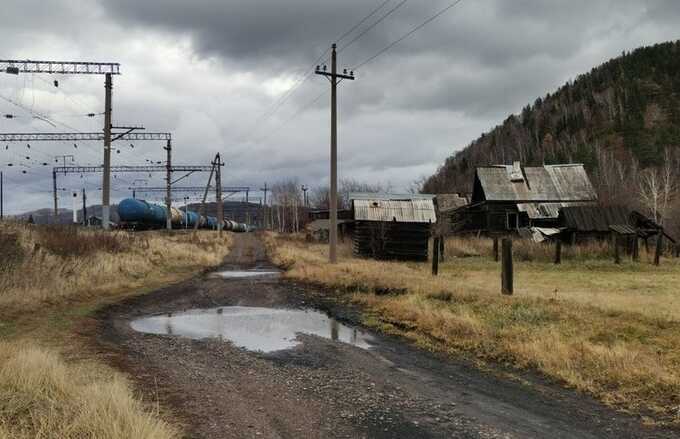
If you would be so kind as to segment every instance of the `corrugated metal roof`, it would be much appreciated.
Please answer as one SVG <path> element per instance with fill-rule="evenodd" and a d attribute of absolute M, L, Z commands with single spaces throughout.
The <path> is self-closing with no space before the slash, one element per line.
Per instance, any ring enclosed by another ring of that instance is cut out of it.
<path fill-rule="evenodd" d="M 626 208 L 618 206 L 610 206 L 606 207 L 598 206 L 578 206 L 576 207 L 566 207 L 561 210 L 561 214 L 563 218 L 563 224 L 569 229 L 584 232 L 609 232 L 609 226 L 615 224 L 619 225 L 630 224 L 628 212 Z"/>
<path fill-rule="evenodd" d="M 621 224 L 623 225 L 610 225 L 609 228 L 612 231 L 620 235 L 635 235 L 638 233 L 637 232 L 635 228 L 631 226 L 626 224 Z"/>
<path fill-rule="evenodd" d="M 421 223 L 436 223 L 436 215 L 433 203 L 431 199 L 394 200 L 371 199 L 355 199 L 352 201 L 354 213 L 354 219 L 360 221 L 402 222 Z"/>
<path fill-rule="evenodd" d="M 518 210 L 527 213 L 530 219 L 554 219 L 558 218 L 560 209 L 566 207 L 579 206 L 584 205 L 584 203 L 568 202 L 563 203 L 518 203 L 517 206 Z M 593 205 L 593 202 L 585 202 L 589 205 Z"/>
<path fill-rule="evenodd" d="M 437 206 L 438 211 L 443 212 L 460 208 L 470 203 L 465 197 L 458 194 L 438 194 L 435 198 Z"/>
<path fill-rule="evenodd" d="M 348 195 L 350 200 L 366 199 L 373 200 L 404 200 L 421 199 L 430 200 L 434 199 L 435 195 L 431 194 L 405 193 L 390 193 L 378 192 L 374 193 L 368 192 L 353 192 Z"/>
<path fill-rule="evenodd" d="M 560 234 L 563 230 L 559 228 L 534 227 L 533 227 L 530 230 L 532 235 L 532 239 L 536 242 L 542 242 L 553 237 L 554 236 Z"/>
<path fill-rule="evenodd" d="M 503 165 L 477 168 L 476 174 L 487 201 L 543 202 L 594 201 L 598 198 L 582 164 L 570 164 L 568 165 L 547 165 L 540 167 L 530 167 L 522 168 L 525 179 L 513 179 L 512 177 L 516 170 L 513 166 Z M 481 200 L 481 196 L 475 194 L 472 199 Z"/>

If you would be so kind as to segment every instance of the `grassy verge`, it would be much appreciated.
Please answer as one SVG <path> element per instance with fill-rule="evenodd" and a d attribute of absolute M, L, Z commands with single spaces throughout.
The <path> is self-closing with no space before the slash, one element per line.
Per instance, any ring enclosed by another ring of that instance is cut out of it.
<path fill-rule="evenodd" d="M 559 266 L 546 262 L 549 258 L 527 252 L 525 257 L 518 257 L 515 264 L 515 296 L 500 296 L 500 266 L 490 258 L 490 244 L 473 240 L 452 240 L 447 243 L 447 261 L 440 265 L 440 276 L 431 277 L 429 264 L 386 262 L 352 258 L 349 246 L 342 247 L 340 262 L 334 266 L 327 265 L 327 246 L 269 234 L 268 247 L 276 263 L 288 267 L 287 277 L 335 288 L 341 296 L 365 307 L 367 323 L 388 332 L 401 334 L 430 349 L 453 353 L 465 352 L 480 360 L 536 370 L 571 387 L 590 393 L 607 403 L 645 416 L 649 422 L 680 425 L 680 303 L 677 287 L 680 277 L 680 263 L 675 259 L 666 259 L 659 268 L 644 263 L 614 265 L 602 249 L 576 250 Z"/>
<path fill-rule="evenodd" d="M 108 367 L 98 353 L 93 352 L 84 333 L 91 322 L 88 316 L 99 307 L 188 277 L 208 267 L 220 264 L 230 245 L 229 234 L 220 239 L 210 232 L 168 234 L 157 232 L 134 234 L 119 232 L 108 233 L 56 227 L 34 227 L 3 223 L 0 227 L 0 252 L 4 257 L 0 270 L 0 427 L 0 437 L 127 438 L 172 438 L 181 436 L 178 426 L 167 423 L 152 394 L 143 395 L 132 388 L 123 375 Z"/>

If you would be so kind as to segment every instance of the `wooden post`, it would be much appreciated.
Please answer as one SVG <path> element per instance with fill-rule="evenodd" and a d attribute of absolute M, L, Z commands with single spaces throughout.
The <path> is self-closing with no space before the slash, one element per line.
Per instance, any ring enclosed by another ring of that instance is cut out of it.
<path fill-rule="evenodd" d="M 657 236 L 655 252 L 654 259 L 654 265 L 658 266 L 660 262 L 660 258 L 662 250 L 663 242 L 663 233 L 659 233 Z"/>
<path fill-rule="evenodd" d="M 635 235 L 633 239 L 632 259 L 635 263 L 639 261 L 639 239 L 637 235 Z"/>
<path fill-rule="evenodd" d="M 499 248 L 498 237 L 493 236 L 493 253 L 494 261 L 497 262 L 499 261 Z"/>
<path fill-rule="evenodd" d="M 555 256 L 554 263 L 557 264 L 561 264 L 562 243 L 560 239 L 558 239 L 556 242 L 555 251 Z"/>
<path fill-rule="evenodd" d="M 438 273 L 439 253 L 439 244 L 440 238 L 436 237 L 435 237 L 433 241 L 433 245 L 432 266 L 432 275 L 437 277 Z"/>
<path fill-rule="evenodd" d="M 620 264 L 621 262 L 620 253 L 619 238 L 618 234 L 614 233 L 612 236 L 613 240 L 614 252 L 614 260 L 615 264 Z"/>
<path fill-rule="evenodd" d="M 509 295 L 513 295 L 513 271 L 512 248 L 512 240 L 509 238 L 504 238 L 502 241 L 502 294 Z"/>
<path fill-rule="evenodd" d="M 440 236 L 439 239 L 439 257 L 441 262 L 444 262 L 445 260 L 445 240 L 444 236 Z"/>

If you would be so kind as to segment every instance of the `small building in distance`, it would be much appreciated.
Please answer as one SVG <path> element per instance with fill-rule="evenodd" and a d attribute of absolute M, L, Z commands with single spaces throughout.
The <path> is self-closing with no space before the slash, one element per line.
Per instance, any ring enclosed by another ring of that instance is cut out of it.
<path fill-rule="evenodd" d="M 385 260 L 404 260 L 427 261 L 428 257 L 428 246 L 432 225 L 436 223 L 436 214 L 432 195 L 412 194 L 370 194 L 350 194 L 352 216 L 354 221 L 353 244 L 353 251 L 355 255 Z"/>
<path fill-rule="evenodd" d="M 448 220 L 451 216 L 453 212 L 466 206 L 469 204 L 469 194 L 451 193 L 449 194 L 437 194 L 434 198 L 434 204 L 437 216 L 437 234 L 442 235 L 447 235 L 451 233 L 451 221 Z"/>
<path fill-rule="evenodd" d="M 559 228 L 559 213 L 562 208 L 576 206 L 591 206 L 596 204 L 598 198 L 582 164 L 547 165 L 536 167 L 522 167 L 518 161 L 512 165 L 503 165 L 480 167 L 476 169 L 473 185 L 473 191 L 468 205 L 453 211 L 450 216 L 451 228 L 454 232 L 468 232 L 494 234 L 507 234 L 534 227 L 541 228 Z"/>

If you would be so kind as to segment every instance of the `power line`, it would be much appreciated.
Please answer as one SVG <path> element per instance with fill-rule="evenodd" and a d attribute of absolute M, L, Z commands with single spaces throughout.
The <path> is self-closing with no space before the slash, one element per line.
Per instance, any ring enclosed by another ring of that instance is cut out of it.
<path fill-rule="evenodd" d="M 371 17 L 381 9 L 387 4 L 393 0 L 386 0 L 376 8 L 362 19 L 355 25 L 335 40 L 336 44 L 341 42 L 345 38 L 349 35 Z"/>
<path fill-rule="evenodd" d="M 261 143 L 276 133 L 303 113 L 307 109 L 313 105 L 321 99 L 325 95 L 329 93 L 329 89 L 326 89 L 318 95 L 313 99 L 298 109 L 291 117 L 287 119 L 281 124 L 263 137 L 259 139 L 256 143 Z"/>
<path fill-rule="evenodd" d="M 403 0 L 395 6 L 389 10 L 371 25 L 365 29 L 355 37 L 342 47 L 338 49 L 338 53 L 350 46 L 368 32 L 383 21 L 389 16 L 403 6 L 408 0 Z"/>
<path fill-rule="evenodd" d="M 243 138 L 247 138 L 257 131 L 258 126 L 265 121 L 273 116 L 298 89 L 312 76 L 315 66 L 326 61 L 326 55 L 331 51 L 329 46 L 312 64 L 310 68 L 304 69 L 307 73 L 300 78 L 267 110 L 257 118 L 251 130 L 246 134 L 239 137 Z M 336 41 L 337 44 L 348 36 L 374 15 L 392 0 L 384 0 L 378 7 L 374 9 L 353 26 L 342 34 Z M 358 39 L 369 30 L 374 27 L 392 13 L 404 4 L 408 0 L 402 0 L 396 7 L 386 13 L 382 17 L 344 47 L 347 47 Z"/>
<path fill-rule="evenodd" d="M 371 62 L 383 54 L 388 51 L 399 43 L 412 35 L 451 9 L 456 6 L 464 0 L 457 0 L 440 10 L 435 14 L 424 21 L 399 38 L 383 48 L 375 54 L 365 60 L 354 67 L 353 70 L 357 70 L 367 64 Z"/>

